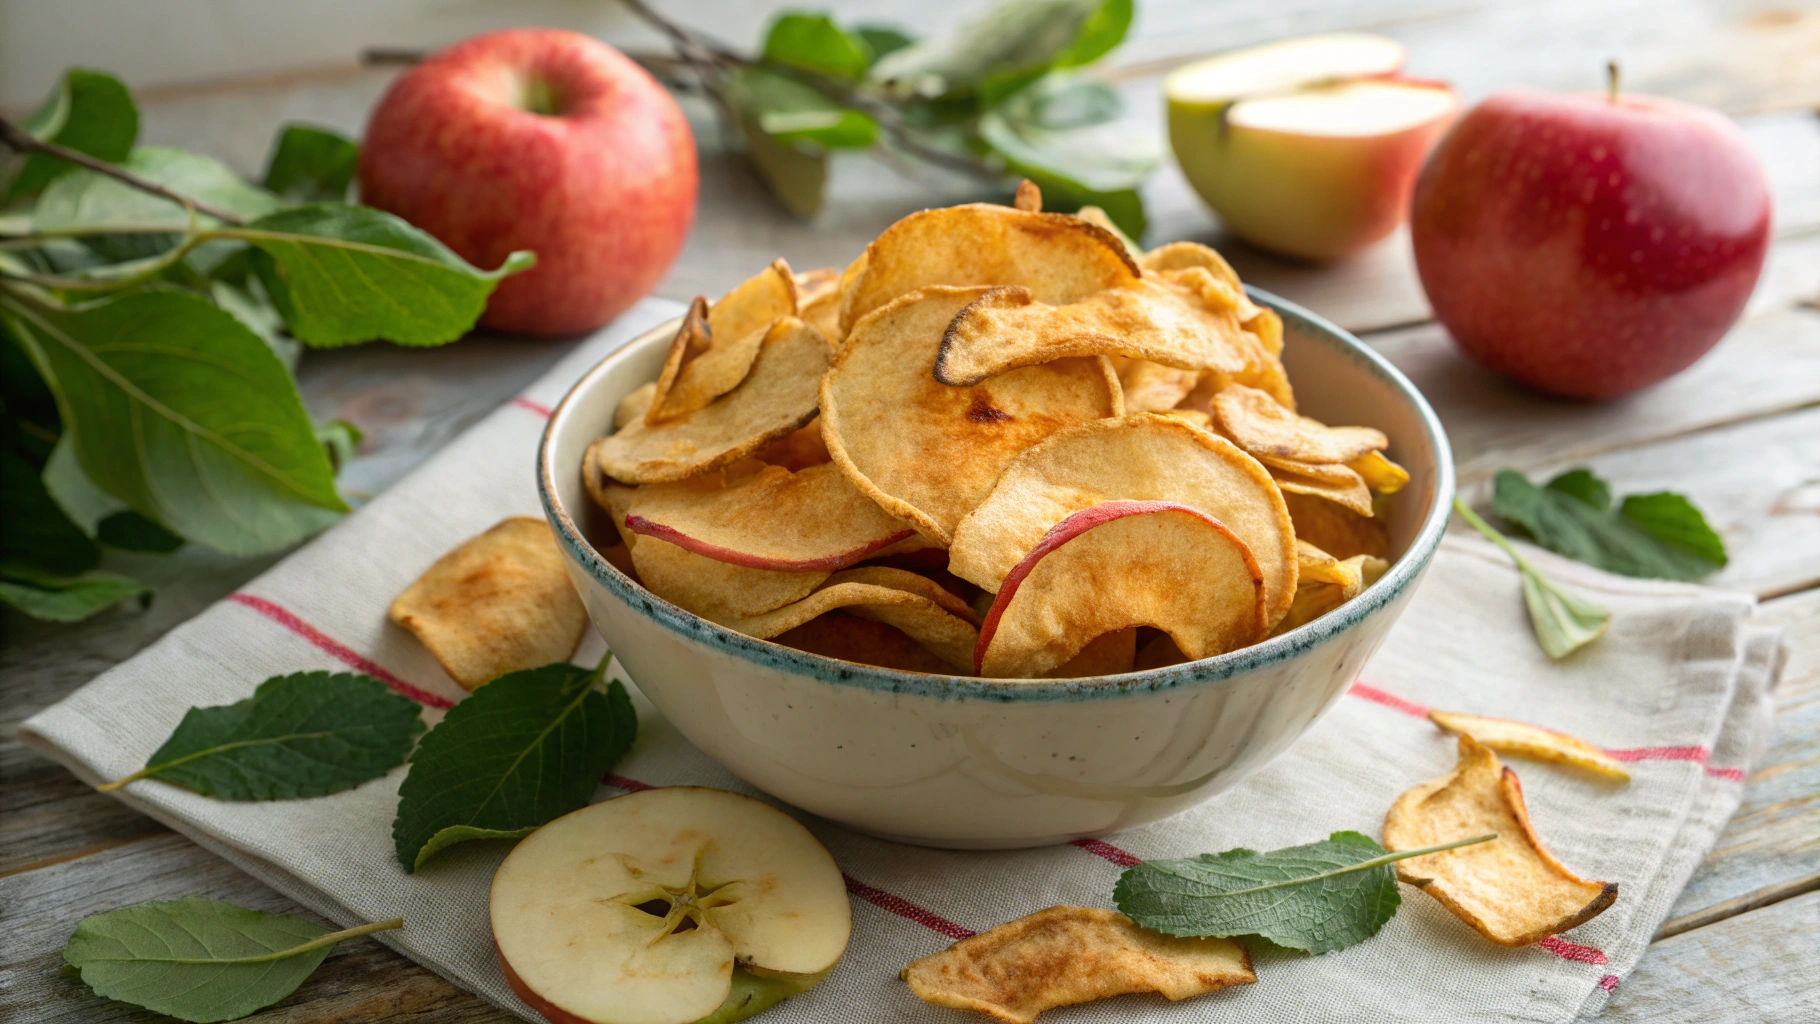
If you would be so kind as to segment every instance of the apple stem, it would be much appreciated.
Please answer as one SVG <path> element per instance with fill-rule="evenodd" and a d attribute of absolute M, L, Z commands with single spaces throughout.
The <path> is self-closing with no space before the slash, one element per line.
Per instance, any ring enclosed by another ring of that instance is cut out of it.
<path fill-rule="evenodd" d="M 1615 104 L 1619 98 L 1620 76 L 1619 65 L 1616 60 L 1608 60 L 1606 65 L 1608 92 L 1608 101 Z"/>

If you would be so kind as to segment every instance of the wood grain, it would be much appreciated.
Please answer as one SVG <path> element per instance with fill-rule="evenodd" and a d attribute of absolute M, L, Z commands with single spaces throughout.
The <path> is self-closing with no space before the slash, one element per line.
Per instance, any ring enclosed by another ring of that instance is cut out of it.
<path fill-rule="evenodd" d="M 99 1024 L 164 1021 L 170 1018 L 95 996 L 72 972 L 63 970 L 61 952 L 77 922 L 84 916 L 147 901 L 198 895 L 270 912 L 294 914 L 334 927 L 182 837 L 167 835 L 66 863 L 0 879 L 0 905 L 8 907 L 7 955 L 0 964 L 0 1019 L 45 1024 Z M 496 1009 L 374 941 L 354 941 L 340 945 L 308 980 L 286 1000 L 249 1018 L 265 1024 L 300 1024 L 318 1021 L 430 1021 L 453 1024 L 498 1024 L 518 1018 Z"/>
<path fill-rule="evenodd" d="M 1812 893 L 1655 943 L 1619 987 L 1597 1020 L 1617 1024 L 1724 1022 L 1759 1024 L 1809 1024 L 1820 1019 L 1820 971 L 1816 971 L 1816 950 L 1820 950 L 1820 893 Z"/>

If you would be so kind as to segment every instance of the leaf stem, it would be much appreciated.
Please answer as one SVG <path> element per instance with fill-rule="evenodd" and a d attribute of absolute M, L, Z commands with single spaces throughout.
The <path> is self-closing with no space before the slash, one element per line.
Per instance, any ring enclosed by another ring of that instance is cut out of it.
<path fill-rule="evenodd" d="M 256 956 L 225 959 L 207 958 L 168 958 L 141 956 L 114 958 L 93 957 L 90 961 L 116 960 L 128 962 L 149 962 L 194 965 L 216 965 L 247 964 L 278 961 L 337 944 L 343 941 L 383 931 L 401 929 L 404 923 L 402 918 L 392 918 L 322 935 L 312 940 L 290 948 Z"/>
<path fill-rule="evenodd" d="M 44 154 L 76 165 L 111 178 L 129 186 L 183 205 L 229 224 L 243 225 L 246 221 L 236 214 L 178 194 L 163 186 L 82 152 L 54 143 L 37 139 L 5 118 L 0 116 L 0 142 L 19 152 Z"/>
<path fill-rule="evenodd" d="M 613 656 L 612 649 L 608 649 L 603 655 L 599 663 L 589 674 L 588 683 L 590 689 L 599 685 L 605 677 L 607 671 Z"/>
<path fill-rule="evenodd" d="M 1457 848 L 1486 842 L 1499 838 L 1498 834 L 1492 833 L 1416 850 L 1393 852 L 1317 874 L 1276 881 L 1245 889 L 1219 892 L 1208 894 L 1208 898 L 1220 898 L 1238 896 L 1280 888 L 1302 885 L 1345 874 L 1368 870 L 1406 859 L 1451 850 Z"/>
<path fill-rule="evenodd" d="M 1504 535 L 1490 525 L 1460 499 L 1457 496 L 1454 500 L 1454 510 L 1480 533 L 1504 550 L 1516 563 L 1522 569 L 1533 572 L 1533 568 Z"/>
<path fill-rule="evenodd" d="M 320 731 L 312 733 L 294 733 L 272 737 L 265 737 L 222 744 L 196 751 L 178 758 L 158 764 L 150 764 L 129 776 L 96 787 L 98 792 L 112 791 L 130 783 L 197 759 L 215 755 L 231 750 L 249 747 L 282 743 L 306 739 L 318 739 L 334 736 L 333 731 Z"/>

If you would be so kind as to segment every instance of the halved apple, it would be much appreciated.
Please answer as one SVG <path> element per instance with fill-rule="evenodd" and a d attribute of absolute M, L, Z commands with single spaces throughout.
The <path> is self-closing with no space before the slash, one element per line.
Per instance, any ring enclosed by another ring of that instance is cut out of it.
<path fill-rule="evenodd" d="M 1427 152 L 1461 108 L 1457 94 L 1446 84 L 1391 77 L 1403 66 L 1403 47 L 1390 40 L 1358 33 L 1310 37 L 1236 51 L 1177 69 L 1164 82 L 1172 148 L 1187 179 L 1233 232 L 1257 245 L 1292 256 L 1323 261 L 1344 257 L 1388 235 L 1403 220 L 1414 179 Z"/>
<path fill-rule="evenodd" d="M 1152 626 L 1166 632 L 1190 659 L 1205 658 L 1257 642 L 1267 633 L 1264 576 L 1248 545 L 1221 521 L 1200 510 L 1174 501 L 1104 501 L 1059 521 L 1005 578 L 980 630 L 973 662 L 981 676 L 1034 679 L 1068 663 L 1094 638 L 1131 627 Z"/>
<path fill-rule="evenodd" d="M 512 990 L 554 1024 L 722 1024 L 743 1019 L 817 983 L 839 961 L 851 933 L 850 909 L 841 872 L 824 847 L 797 821 L 763 802 L 733 793 L 698 787 L 670 787 L 638 792 L 592 805 L 550 822 L 523 840 L 498 868 L 491 887 L 490 908 L 494 944 Z"/>

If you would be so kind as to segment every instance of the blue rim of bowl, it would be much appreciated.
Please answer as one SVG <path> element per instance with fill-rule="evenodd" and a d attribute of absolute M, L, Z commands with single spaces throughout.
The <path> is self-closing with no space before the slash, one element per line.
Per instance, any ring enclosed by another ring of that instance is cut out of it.
<path fill-rule="evenodd" d="M 1435 456 L 1435 501 L 1406 551 L 1378 581 L 1338 609 L 1286 633 L 1227 654 L 1157 669 L 1069 680 L 1006 680 L 906 672 L 832 659 L 739 634 L 660 599 L 608 563 L 587 540 L 556 498 L 550 457 L 554 436 L 573 399 L 604 371 L 608 362 L 645 335 L 637 336 L 582 376 L 552 412 L 540 442 L 537 460 L 537 487 L 545 514 L 567 554 L 619 600 L 670 631 L 753 663 L 837 685 L 940 699 L 1011 703 L 1104 699 L 1218 682 L 1295 657 L 1330 641 L 1385 608 L 1420 577 L 1432 559 L 1449 520 L 1456 485 L 1450 447 L 1439 417 L 1412 383 L 1387 360 L 1349 332 L 1298 305 L 1248 285 L 1247 294 L 1307 334 L 1327 336 L 1356 361 L 1397 390 L 1414 406 Z"/>

